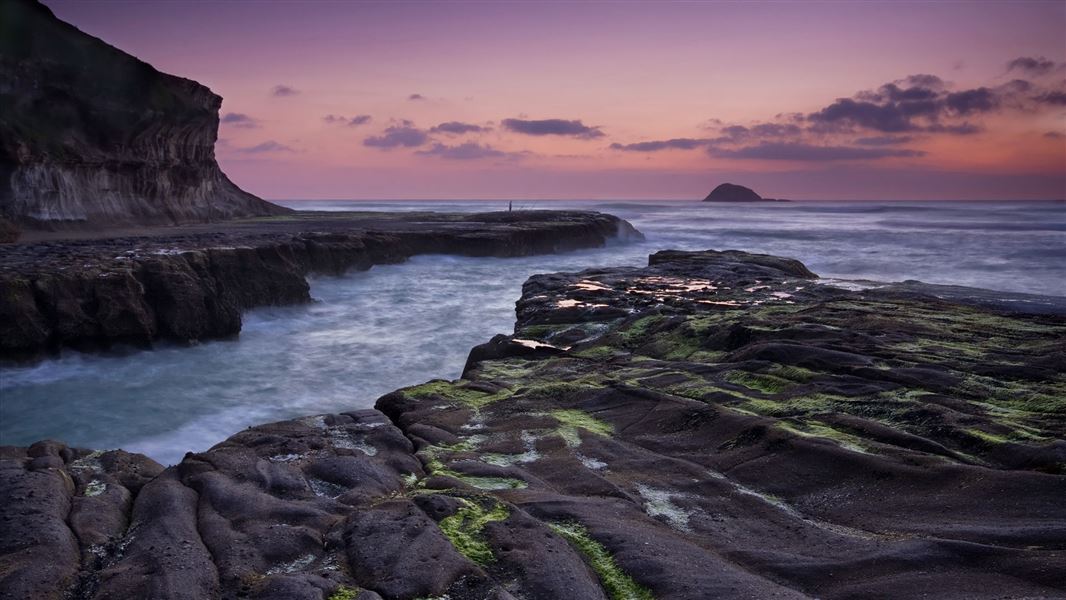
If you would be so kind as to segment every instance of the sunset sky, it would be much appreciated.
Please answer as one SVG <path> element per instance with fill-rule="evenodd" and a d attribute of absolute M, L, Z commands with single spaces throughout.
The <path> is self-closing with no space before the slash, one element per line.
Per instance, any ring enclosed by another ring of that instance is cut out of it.
<path fill-rule="evenodd" d="M 121 2 L 45 1 L 60 18 L 168 72 L 202 82 L 224 98 L 218 155 L 222 168 L 243 188 L 269 199 L 381 198 L 699 198 L 723 180 L 749 185 L 765 196 L 801 199 L 1018 199 L 1066 197 L 1066 2 L 577 3 Z"/>

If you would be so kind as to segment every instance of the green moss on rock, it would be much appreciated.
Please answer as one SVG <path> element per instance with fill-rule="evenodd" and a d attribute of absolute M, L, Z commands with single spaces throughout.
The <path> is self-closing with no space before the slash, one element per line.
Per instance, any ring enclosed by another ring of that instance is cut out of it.
<path fill-rule="evenodd" d="M 642 586 L 624 572 L 604 546 L 592 538 L 583 526 L 572 523 L 550 523 L 549 526 L 556 534 L 565 539 L 583 555 L 592 569 L 597 575 L 610 600 L 655 600 L 649 589 Z"/>
<path fill-rule="evenodd" d="M 456 513 L 441 520 L 439 524 L 440 529 L 461 554 L 479 565 L 485 566 L 495 561 L 492 549 L 482 537 L 482 530 L 488 523 L 508 519 L 509 512 L 504 504 L 491 500 L 485 500 L 493 505 L 487 510 L 480 504 L 464 498 L 458 498 L 461 506 Z"/>
<path fill-rule="evenodd" d="M 346 586 L 341 586 L 330 595 L 327 600 L 355 600 L 361 590 Z"/>
<path fill-rule="evenodd" d="M 561 409 L 551 411 L 547 414 L 557 420 L 559 424 L 557 432 L 571 448 L 581 444 L 579 430 L 583 429 L 594 434 L 604 436 L 611 436 L 614 432 L 613 426 L 608 423 L 599 420 L 581 410 L 571 409 Z"/>

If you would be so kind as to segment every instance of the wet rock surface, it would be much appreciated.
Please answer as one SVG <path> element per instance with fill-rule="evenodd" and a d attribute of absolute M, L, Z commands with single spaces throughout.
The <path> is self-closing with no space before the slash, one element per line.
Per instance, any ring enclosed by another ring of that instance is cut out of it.
<path fill-rule="evenodd" d="M 847 290 L 821 282 L 797 261 L 737 252 L 663 252 L 652 256 L 649 267 L 535 276 L 526 282 L 515 331 L 474 350 L 462 380 L 430 382 L 383 396 L 374 410 L 312 417 L 255 427 L 165 470 L 141 456 L 70 449 L 54 441 L 3 450 L 0 596 L 47 598 L 613 598 L 1052 598 L 1066 596 L 1066 406 L 1066 317 L 1005 312 L 942 300 L 917 288 Z"/>
<path fill-rule="evenodd" d="M 73 239 L 29 241 L 6 246 L 0 254 L 0 359 L 36 358 L 64 347 L 91 350 L 122 344 L 145 346 L 158 339 L 184 342 L 235 335 L 241 330 L 241 311 L 256 306 L 290 304 L 311 301 L 306 275 L 312 273 L 338 275 L 350 270 L 365 270 L 376 264 L 399 263 L 417 254 L 440 253 L 474 256 L 520 256 L 602 246 L 612 238 L 635 239 L 643 236 L 622 219 L 600 213 L 575 211 L 519 211 L 472 214 L 421 213 L 400 214 L 299 212 L 289 216 L 172 228 L 147 229 L 137 235 L 112 237 L 76 233 Z"/>

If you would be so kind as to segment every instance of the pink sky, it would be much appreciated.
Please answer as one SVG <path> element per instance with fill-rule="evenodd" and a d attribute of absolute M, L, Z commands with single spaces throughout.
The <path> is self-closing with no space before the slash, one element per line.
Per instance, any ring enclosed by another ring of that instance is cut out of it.
<path fill-rule="evenodd" d="M 750 185 L 765 196 L 805 199 L 1017 199 L 1066 197 L 1066 2 L 656 3 L 85 2 L 45 0 L 58 16 L 167 72 L 198 80 L 224 97 L 218 156 L 224 170 L 243 188 L 270 199 L 384 198 L 699 198 L 723 180 Z"/>

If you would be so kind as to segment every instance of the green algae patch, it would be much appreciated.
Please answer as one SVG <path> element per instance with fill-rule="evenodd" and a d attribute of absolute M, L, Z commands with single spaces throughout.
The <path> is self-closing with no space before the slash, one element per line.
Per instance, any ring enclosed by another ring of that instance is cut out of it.
<path fill-rule="evenodd" d="M 493 501 L 492 508 L 487 510 L 478 503 L 459 497 L 461 507 L 456 513 L 441 520 L 438 525 L 440 529 L 458 551 L 470 560 L 480 565 L 485 566 L 495 561 L 495 557 L 489 545 L 482 537 L 482 530 L 489 522 L 502 521 L 508 518 L 509 512 L 503 504 Z"/>
<path fill-rule="evenodd" d="M 804 421 L 799 426 L 786 422 L 781 422 L 776 425 L 789 432 L 800 436 L 827 439 L 847 450 L 860 453 L 868 454 L 872 453 L 863 439 L 840 430 L 818 421 Z"/>
<path fill-rule="evenodd" d="M 404 389 L 403 393 L 410 397 L 417 398 L 430 398 L 437 397 L 478 410 L 496 401 L 508 398 L 513 394 L 510 390 L 503 390 L 493 393 L 466 387 L 459 383 L 437 380 L 416 386 Z"/>
<path fill-rule="evenodd" d="M 530 361 L 519 358 L 488 360 L 478 363 L 474 370 L 479 374 L 478 380 L 483 380 L 510 383 L 522 381 L 532 376 L 534 370 L 540 366 L 537 361 Z"/>
<path fill-rule="evenodd" d="M 1022 382 L 998 380 L 990 377 L 969 374 L 956 389 L 960 393 L 988 404 L 992 404 L 1007 409 L 1036 413 L 1060 414 L 1066 411 L 1066 383 L 1060 377 L 1051 382 Z"/>
<path fill-rule="evenodd" d="M 614 434 L 614 427 L 608 423 L 599 420 L 581 410 L 571 409 L 559 409 L 546 413 L 558 421 L 559 425 L 557 432 L 564 440 L 569 447 L 579 446 L 581 442 L 579 430 L 583 429 L 597 435 L 608 437 Z"/>
<path fill-rule="evenodd" d="M 657 324 L 665 320 L 667 318 L 660 315 L 651 315 L 639 319 L 631 324 L 620 332 L 623 343 L 626 347 L 632 348 L 640 344 L 641 340 L 649 334 L 649 330 Z"/>
<path fill-rule="evenodd" d="M 600 389 L 604 386 L 601 384 L 586 380 L 577 380 L 573 381 L 559 381 L 535 385 L 527 387 L 524 396 L 551 399 L 560 399 L 584 391 Z"/>
<path fill-rule="evenodd" d="M 911 342 L 900 342 L 887 347 L 893 350 L 909 354 L 921 354 L 928 355 L 938 358 L 956 358 L 963 357 L 973 359 L 982 357 L 985 353 L 973 344 L 957 341 L 938 339 L 920 338 Z"/>
<path fill-rule="evenodd" d="M 728 352 L 723 351 L 701 350 L 697 350 L 688 355 L 687 360 L 691 362 L 697 362 L 707 364 L 717 364 L 723 361 L 728 356 Z"/>
<path fill-rule="evenodd" d="M 583 349 L 572 353 L 573 356 L 594 360 L 604 360 L 625 354 L 624 352 L 608 345 L 599 345 L 592 347 Z"/>
<path fill-rule="evenodd" d="M 516 489 L 522 489 L 529 487 L 527 483 L 519 479 L 504 477 L 478 476 L 462 473 L 446 467 L 441 460 L 436 457 L 434 453 L 430 453 L 430 458 L 426 465 L 426 470 L 432 475 L 452 478 L 472 487 L 482 490 L 493 491 Z M 424 481 L 419 481 L 419 485 L 424 485 Z"/>
<path fill-rule="evenodd" d="M 606 548 L 590 536 L 585 528 L 580 525 L 572 523 L 549 523 L 548 526 L 558 535 L 566 540 L 582 554 L 598 577 L 610 600 L 655 600 L 649 589 L 640 585 L 621 569 Z"/>
<path fill-rule="evenodd" d="M 355 600 L 361 590 L 346 586 L 341 586 L 329 596 L 327 600 Z"/>
<path fill-rule="evenodd" d="M 725 377 L 728 382 L 748 388 L 766 394 L 777 394 L 782 392 L 795 385 L 793 382 L 773 375 L 743 371 L 729 371 Z"/>
<path fill-rule="evenodd" d="M 817 372 L 801 367 L 789 365 L 777 365 L 770 370 L 769 374 L 779 378 L 801 383 L 805 383 L 810 381 L 819 375 Z"/>
<path fill-rule="evenodd" d="M 986 443 L 995 445 L 1009 443 L 1008 439 L 1002 436 L 978 429 L 972 428 L 964 430 L 967 434 L 980 440 Z"/>
<path fill-rule="evenodd" d="M 521 328 L 516 337 L 526 339 L 530 338 L 545 341 L 552 336 L 569 328 L 571 325 L 547 324 L 540 324 L 538 325 L 528 325 Z"/>

